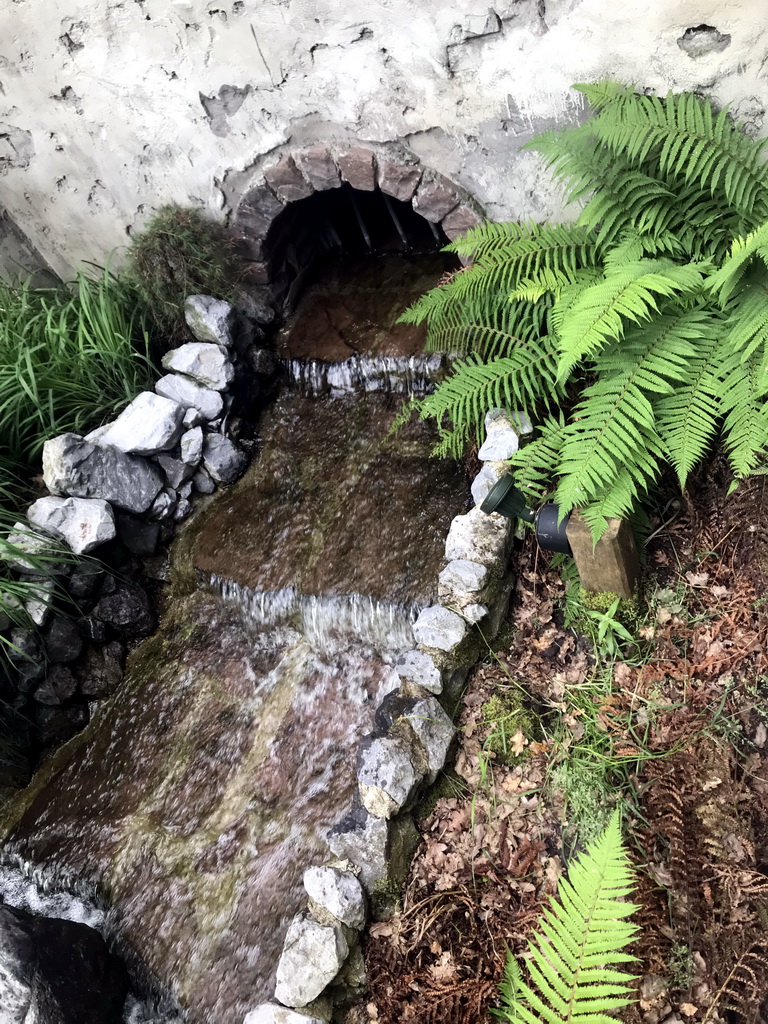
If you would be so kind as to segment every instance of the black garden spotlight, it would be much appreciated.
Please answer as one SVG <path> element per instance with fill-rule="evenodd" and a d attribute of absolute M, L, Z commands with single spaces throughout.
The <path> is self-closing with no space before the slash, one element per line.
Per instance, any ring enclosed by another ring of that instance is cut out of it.
<path fill-rule="evenodd" d="M 507 472 L 493 486 L 480 506 L 482 512 L 489 514 L 497 512 L 509 519 L 518 518 L 533 524 L 537 541 L 542 549 L 561 553 L 570 554 L 571 550 L 566 534 L 570 514 L 558 522 L 560 513 L 558 505 L 552 502 L 545 503 L 536 511 L 528 507 L 523 493 L 515 486 L 513 474 Z"/>

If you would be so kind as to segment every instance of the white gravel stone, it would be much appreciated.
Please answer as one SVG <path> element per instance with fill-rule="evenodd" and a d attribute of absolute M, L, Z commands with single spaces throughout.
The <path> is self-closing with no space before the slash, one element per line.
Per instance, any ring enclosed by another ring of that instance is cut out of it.
<path fill-rule="evenodd" d="M 413 755 L 408 745 L 402 737 L 395 735 L 370 738 L 362 742 L 358 757 L 358 780 L 361 803 L 375 817 L 388 819 L 397 814 L 409 802 L 422 778 L 413 764 Z"/>
<path fill-rule="evenodd" d="M 395 664 L 395 670 L 402 681 L 413 683 L 434 694 L 440 694 L 443 689 L 443 681 L 441 672 L 427 653 L 414 649 L 400 656 Z"/>
<path fill-rule="evenodd" d="M 297 1012 L 289 1008 L 272 1003 L 264 1003 L 247 1013 L 242 1024 L 328 1024 L 316 1017 Z"/>
<path fill-rule="evenodd" d="M 299 915 L 291 921 L 277 969 L 275 998 L 285 1005 L 292 1007 L 304 1006 L 316 999 L 337 975 L 348 955 L 349 948 L 340 928 L 322 926 L 303 915 Z"/>
<path fill-rule="evenodd" d="M 216 344 L 197 342 L 185 344 L 166 353 L 161 360 L 164 368 L 187 376 L 201 384 L 218 392 L 225 391 L 234 380 L 234 368 L 225 350 Z"/>
<path fill-rule="evenodd" d="M 116 534 L 115 518 L 111 505 L 104 499 L 48 496 L 39 499 L 30 506 L 26 513 L 29 521 L 64 542 L 77 554 L 83 554 L 114 538 Z"/>
<path fill-rule="evenodd" d="M 456 648 L 463 640 L 467 632 L 467 624 L 458 614 L 438 605 L 423 609 L 412 628 L 417 643 L 428 648 L 433 648 L 448 652 Z"/>
<path fill-rule="evenodd" d="M 184 408 L 177 403 L 153 392 L 142 392 L 130 403 L 99 437 L 97 443 L 101 446 L 113 446 L 128 454 L 149 455 L 168 450 L 176 444 L 183 429 Z"/>
<path fill-rule="evenodd" d="M 506 561 L 508 555 L 512 532 L 512 521 L 496 513 L 488 515 L 476 507 L 468 513 L 454 517 L 446 540 L 445 555 L 447 560 L 464 559 L 486 565 L 493 566 Z"/>
<path fill-rule="evenodd" d="M 181 461 L 192 466 L 197 466 L 202 459 L 203 447 L 203 432 L 201 427 L 197 426 L 192 429 L 187 431 L 182 435 L 180 443 L 180 453 Z"/>
<path fill-rule="evenodd" d="M 355 875 L 330 867 L 313 867 L 306 870 L 303 877 L 304 888 L 311 900 L 340 922 L 358 930 L 364 927 L 366 919 L 366 902 L 362 887 Z"/>
<path fill-rule="evenodd" d="M 233 345 L 232 331 L 235 315 L 234 309 L 228 302 L 203 295 L 193 295 L 186 299 L 184 307 L 185 320 L 192 334 L 198 341 L 214 343 L 229 348 Z"/>
<path fill-rule="evenodd" d="M 183 425 L 186 427 L 193 426 L 202 421 L 211 421 L 221 416 L 223 409 L 223 399 L 219 392 L 180 374 L 167 374 L 159 379 L 155 385 L 156 393 L 176 402 L 186 409 Z"/>

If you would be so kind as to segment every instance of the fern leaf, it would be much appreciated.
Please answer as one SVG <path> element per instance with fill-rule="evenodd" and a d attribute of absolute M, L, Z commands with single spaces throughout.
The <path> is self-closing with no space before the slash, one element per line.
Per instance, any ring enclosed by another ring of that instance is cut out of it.
<path fill-rule="evenodd" d="M 631 976 L 614 969 L 613 965 L 636 960 L 622 951 L 634 940 L 637 928 L 626 920 L 638 907 L 623 900 L 631 893 L 633 880 L 626 851 L 622 847 L 618 812 L 604 833 L 570 868 L 568 878 L 560 881 L 558 898 L 545 913 L 540 924 L 541 930 L 529 943 L 528 967 L 531 983 L 522 979 L 519 967 L 511 967 L 509 954 L 504 986 L 501 990 L 502 1006 L 496 1015 L 507 1021 L 523 1021 L 530 1024 L 615 1024 L 615 1017 L 608 1015 L 632 1002 Z"/>
<path fill-rule="evenodd" d="M 734 353 L 723 365 L 723 377 L 728 382 L 721 399 L 722 407 L 726 415 L 723 426 L 724 443 L 729 455 L 730 464 L 737 478 L 748 476 L 757 466 L 768 445 L 768 407 L 765 389 L 760 380 L 760 364 L 755 356 L 744 363 Z"/>
<path fill-rule="evenodd" d="M 697 291 L 702 287 L 703 277 L 701 269 L 695 265 L 678 266 L 666 260 L 641 260 L 607 272 L 604 278 L 582 292 L 571 307 L 559 330 L 561 354 L 557 377 L 563 381 L 584 357 L 591 355 L 608 342 L 622 337 L 626 320 L 637 322 L 651 318 L 658 310 L 658 298 Z"/>
<path fill-rule="evenodd" d="M 706 283 L 709 290 L 718 294 L 721 306 L 724 306 L 740 282 L 747 270 L 751 261 L 755 256 L 759 256 L 768 265 L 768 220 L 755 230 L 746 236 L 737 238 L 733 241 L 729 255 L 723 263 L 719 270 L 709 276 Z"/>
<path fill-rule="evenodd" d="M 546 417 L 536 428 L 534 438 L 516 452 L 510 460 L 510 465 L 514 472 L 516 483 L 532 504 L 541 504 L 550 493 L 560 459 L 561 450 L 565 440 L 566 422 L 561 411 L 557 416 Z"/>

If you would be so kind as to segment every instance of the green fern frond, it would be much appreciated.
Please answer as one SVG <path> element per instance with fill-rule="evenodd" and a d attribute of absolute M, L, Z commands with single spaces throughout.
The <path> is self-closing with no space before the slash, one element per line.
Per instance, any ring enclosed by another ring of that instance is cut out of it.
<path fill-rule="evenodd" d="M 479 433 L 488 409 L 500 406 L 532 412 L 537 406 L 557 399 L 560 392 L 555 379 L 556 356 L 553 340 L 546 336 L 533 343 L 517 348 L 508 356 L 484 363 L 475 356 L 455 363 L 449 377 L 437 385 L 436 390 L 421 401 L 418 413 L 422 419 L 431 418 L 436 421 L 441 436 L 435 453 L 459 457 L 472 433 Z"/>
<path fill-rule="evenodd" d="M 768 445 L 768 406 L 765 388 L 760 379 L 760 362 L 755 356 L 743 363 L 735 353 L 723 365 L 723 376 L 728 385 L 723 390 L 721 402 L 725 417 L 723 425 L 723 436 L 732 469 L 738 478 L 748 476 L 756 468 Z"/>
<path fill-rule="evenodd" d="M 616 340 L 623 335 L 626 321 L 638 323 L 658 312 L 658 298 L 696 292 L 701 289 L 703 281 L 702 268 L 692 264 L 680 266 L 666 260 L 642 260 L 608 271 L 603 280 L 584 290 L 571 307 L 559 330 L 561 357 L 558 368 L 559 380 L 567 378 L 573 368 L 586 357 L 592 355 L 609 341 Z"/>
<path fill-rule="evenodd" d="M 556 477 L 566 433 L 567 426 L 563 412 L 545 417 L 535 429 L 534 438 L 516 452 L 509 461 L 514 474 L 516 483 L 532 504 L 537 505 L 542 503 L 549 495 L 552 489 L 552 481 Z"/>
<path fill-rule="evenodd" d="M 595 83 L 574 83 L 573 88 L 584 95 L 593 109 L 598 112 L 631 100 L 635 95 L 635 90 L 633 86 L 628 86 L 612 80 L 602 80 Z"/>
<path fill-rule="evenodd" d="M 632 1002 L 631 976 L 613 966 L 634 962 L 636 958 L 622 951 L 633 941 L 638 929 L 626 920 L 639 907 L 624 900 L 633 891 L 633 878 L 627 854 L 622 845 L 618 811 L 600 838 L 570 866 L 567 879 L 561 879 L 557 898 L 545 912 L 540 923 L 541 931 L 528 942 L 529 957 L 527 964 L 531 982 L 524 981 L 518 969 L 508 966 L 501 995 L 503 1005 L 496 1015 L 504 1020 L 536 1024 L 615 1024 L 615 1017 L 608 1015 Z"/>
<path fill-rule="evenodd" d="M 595 136 L 615 153 L 627 156 L 637 167 L 652 155 L 664 176 L 683 174 L 687 182 L 696 182 L 716 197 L 721 190 L 728 204 L 742 216 L 756 225 L 768 215 L 768 172 L 761 158 L 764 141 L 757 142 L 746 135 L 731 121 L 725 109 L 716 115 L 710 103 L 689 93 L 669 94 L 664 98 L 623 93 L 604 107 L 591 123 Z"/>
<path fill-rule="evenodd" d="M 730 252 L 720 269 L 708 276 L 707 286 L 712 292 L 717 293 L 721 306 L 725 305 L 745 275 L 753 258 L 757 256 L 768 266 L 768 220 L 747 236 L 734 239 Z"/>

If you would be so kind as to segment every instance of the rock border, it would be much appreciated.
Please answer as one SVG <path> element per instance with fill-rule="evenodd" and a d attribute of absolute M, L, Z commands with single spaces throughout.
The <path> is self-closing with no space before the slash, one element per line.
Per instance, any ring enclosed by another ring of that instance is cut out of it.
<path fill-rule="evenodd" d="M 412 627 L 417 645 L 394 663 L 400 686 L 385 696 L 375 715 L 375 730 L 361 740 L 357 760 L 358 793 L 352 811 L 332 827 L 326 836 L 331 856 L 324 866 L 309 868 L 303 877 L 309 905 L 293 917 L 278 966 L 275 1002 L 262 1004 L 245 1016 L 244 1024 L 327 1024 L 339 990 L 359 996 L 365 989 L 365 975 L 358 942 L 370 916 L 381 919 L 391 915 L 419 838 L 410 811 L 445 766 L 456 732 L 444 705 L 456 703 L 465 679 L 484 647 L 499 629 L 515 581 L 508 564 L 514 537 L 514 523 L 498 514 L 485 515 L 478 506 L 489 489 L 508 467 L 498 456 L 500 443 L 515 451 L 522 437 L 532 431 L 527 417 L 497 409 L 489 411 L 486 420 L 487 455 L 472 488 L 477 506 L 453 519 L 445 544 L 445 564 L 438 578 L 438 603 L 423 610 Z"/>
<path fill-rule="evenodd" d="M 255 285 L 270 286 L 273 282 L 273 273 L 265 247 L 267 236 L 276 219 L 293 203 L 309 197 L 314 193 L 349 185 L 363 191 L 379 190 L 392 198 L 411 203 L 415 212 L 443 231 L 450 241 L 484 222 L 484 212 L 475 199 L 463 188 L 443 175 L 422 165 L 418 156 L 401 144 L 370 146 L 340 144 L 335 146 L 323 145 L 284 148 L 251 184 L 235 205 L 231 226 L 241 255 L 250 265 L 250 279 Z"/>

